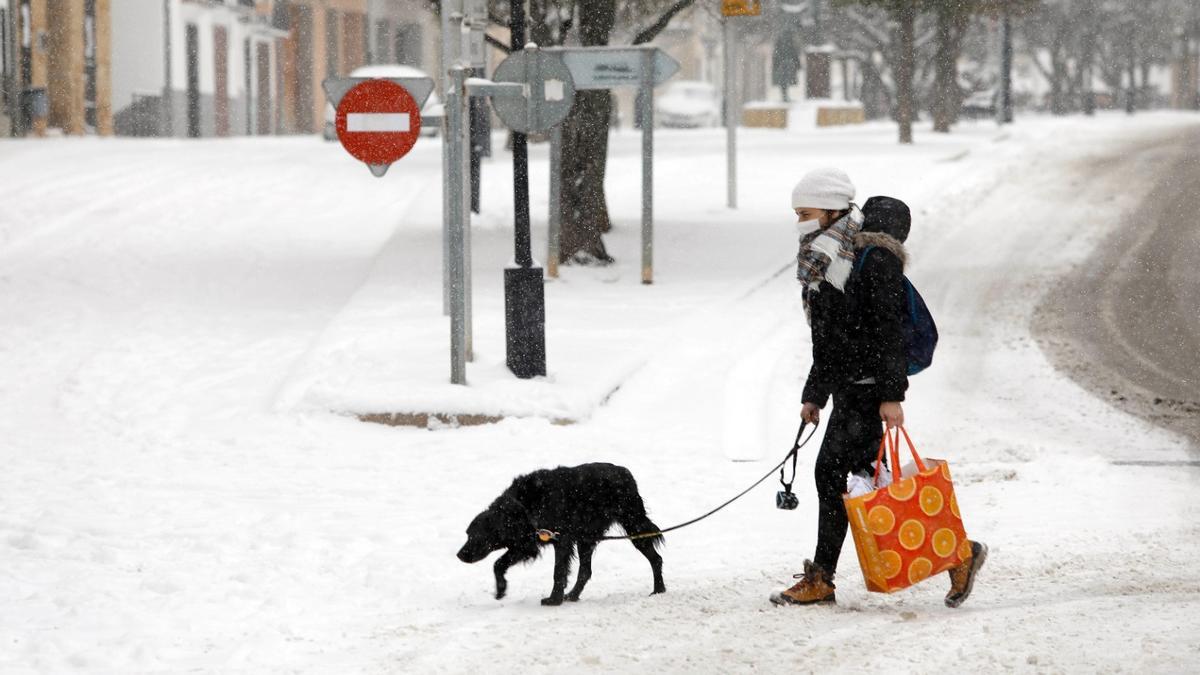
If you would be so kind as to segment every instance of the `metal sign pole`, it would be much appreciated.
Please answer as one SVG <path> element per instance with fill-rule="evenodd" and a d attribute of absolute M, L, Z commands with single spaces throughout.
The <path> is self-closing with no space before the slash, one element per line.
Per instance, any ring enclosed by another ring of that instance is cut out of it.
<path fill-rule="evenodd" d="M 450 16 L 458 3 L 454 0 L 440 0 L 441 56 L 443 79 L 443 90 L 448 98 L 453 85 L 449 69 L 456 64 L 453 48 L 454 42 L 450 28 Z M 450 288 L 451 284 L 450 261 L 450 190 L 448 180 L 443 180 L 442 202 L 443 210 L 442 252 L 443 292 L 443 315 L 450 315 Z M 448 115 L 444 115 L 442 123 L 442 176 L 448 179 L 450 172 L 449 162 L 450 152 L 450 132 Z"/>
<path fill-rule="evenodd" d="M 1001 58 L 1002 64 L 1001 81 L 1000 124 L 1008 124 L 1013 122 L 1013 112 L 1011 91 L 1012 79 L 1012 63 L 1013 55 L 1011 21 L 1010 16 L 1006 5 L 1003 20 L 1002 51 Z"/>
<path fill-rule="evenodd" d="M 561 125 L 556 125 L 551 133 L 550 159 L 548 244 L 547 271 L 548 277 L 557 278 L 560 252 L 561 220 L 561 169 L 563 136 Z"/>
<path fill-rule="evenodd" d="M 462 241 L 463 250 L 464 344 L 465 359 L 469 362 L 474 362 L 473 343 L 473 303 L 471 223 L 472 215 L 471 205 L 474 187 L 461 189 L 461 208 L 463 228 Z M 462 115 L 459 141 L 461 145 L 460 157 L 461 165 L 459 174 L 467 185 L 472 185 L 471 156 L 471 131 L 470 118 L 471 99 L 464 89 L 457 90 L 462 92 Z M 463 70 L 464 83 L 470 71 Z"/>
<path fill-rule="evenodd" d="M 735 46 L 732 34 L 733 21 L 727 17 L 723 20 L 725 111 L 725 115 L 727 143 L 727 206 L 731 209 L 737 209 L 737 160 L 736 141 L 737 125 L 735 101 L 736 95 L 736 88 L 734 82 L 734 53 Z"/>
<path fill-rule="evenodd" d="M 653 50 L 647 49 L 642 52 L 642 75 L 640 85 L 641 94 L 642 147 L 642 284 L 653 284 L 653 137 L 654 121 L 653 117 L 654 71 L 655 54 Z"/>
<path fill-rule="evenodd" d="M 465 255 L 464 171 L 464 120 L 466 113 L 465 70 L 458 65 L 449 70 L 452 84 L 446 93 L 446 106 L 449 132 L 445 139 L 449 153 L 447 184 L 449 208 L 449 254 L 451 322 L 451 383 L 466 385 L 465 368 L 467 349 Z"/>

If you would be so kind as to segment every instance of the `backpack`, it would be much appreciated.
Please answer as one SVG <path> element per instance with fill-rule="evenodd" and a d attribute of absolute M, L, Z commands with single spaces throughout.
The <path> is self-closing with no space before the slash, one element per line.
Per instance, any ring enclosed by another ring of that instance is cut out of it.
<path fill-rule="evenodd" d="M 926 369 L 931 363 L 938 339 L 938 332 L 932 316 L 924 300 L 907 277 L 902 276 L 906 302 L 902 320 L 908 376 L 912 376 Z M 854 267 L 855 272 L 860 270 L 868 254 L 876 246 L 867 246 L 862 252 Z"/>

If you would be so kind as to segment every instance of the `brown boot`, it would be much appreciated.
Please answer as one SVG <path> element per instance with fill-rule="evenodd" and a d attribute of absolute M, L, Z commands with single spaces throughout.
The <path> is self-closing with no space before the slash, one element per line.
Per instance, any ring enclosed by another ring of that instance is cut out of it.
<path fill-rule="evenodd" d="M 835 593 L 835 587 L 832 575 L 827 574 L 824 569 L 810 561 L 805 560 L 803 574 L 794 575 L 799 581 L 789 589 L 772 594 L 769 600 L 778 605 L 792 604 L 797 605 L 824 604 L 832 604 L 836 602 Z"/>
<path fill-rule="evenodd" d="M 987 546 L 982 543 L 971 541 L 972 557 L 948 572 L 951 580 L 951 588 L 945 598 L 945 605 L 953 609 L 959 607 L 971 594 L 976 575 L 986 560 L 988 552 Z"/>

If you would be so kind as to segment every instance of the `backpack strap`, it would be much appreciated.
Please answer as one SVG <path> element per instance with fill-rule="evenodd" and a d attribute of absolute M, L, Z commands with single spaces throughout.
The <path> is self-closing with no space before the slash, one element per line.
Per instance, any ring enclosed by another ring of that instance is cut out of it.
<path fill-rule="evenodd" d="M 877 246 L 873 245 L 869 245 L 862 250 L 860 255 L 857 259 L 853 269 L 856 272 L 860 271 L 868 255 Z"/>

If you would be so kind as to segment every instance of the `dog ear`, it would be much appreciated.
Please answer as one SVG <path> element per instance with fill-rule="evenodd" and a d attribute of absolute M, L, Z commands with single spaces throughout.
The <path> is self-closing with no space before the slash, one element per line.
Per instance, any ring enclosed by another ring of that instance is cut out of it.
<path fill-rule="evenodd" d="M 501 523 L 500 528 L 505 538 L 511 540 L 533 536 L 536 528 L 525 506 L 513 498 L 506 498 L 501 500 L 495 505 L 497 513 L 500 517 Z"/>

